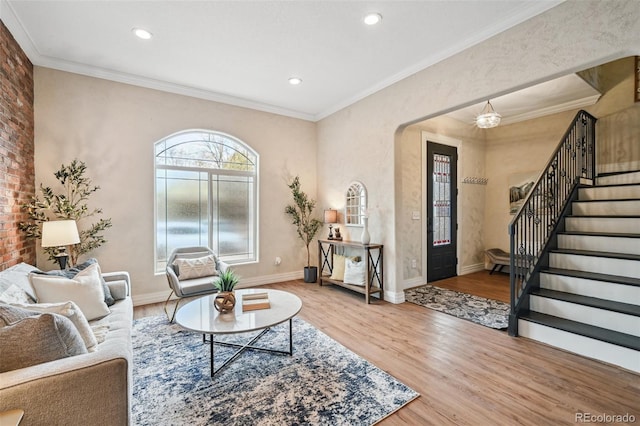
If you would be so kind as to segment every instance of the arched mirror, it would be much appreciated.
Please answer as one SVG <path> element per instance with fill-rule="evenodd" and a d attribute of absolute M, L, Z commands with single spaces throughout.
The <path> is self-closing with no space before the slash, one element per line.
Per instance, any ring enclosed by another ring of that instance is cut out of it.
<path fill-rule="evenodd" d="M 363 217 L 366 213 L 367 205 L 367 192 L 365 187 L 361 182 L 355 181 L 350 184 L 350 185 L 346 193 L 345 222 L 346 226 L 363 226 Z"/>

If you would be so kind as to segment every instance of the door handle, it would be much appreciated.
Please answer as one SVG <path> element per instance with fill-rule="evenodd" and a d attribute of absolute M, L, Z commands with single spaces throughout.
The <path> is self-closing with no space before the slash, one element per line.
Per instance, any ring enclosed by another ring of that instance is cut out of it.
<path fill-rule="evenodd" d="M 433 233 L 433 219 L 432 217 L 428 217 L 427 224 L 427 233 Z"/>

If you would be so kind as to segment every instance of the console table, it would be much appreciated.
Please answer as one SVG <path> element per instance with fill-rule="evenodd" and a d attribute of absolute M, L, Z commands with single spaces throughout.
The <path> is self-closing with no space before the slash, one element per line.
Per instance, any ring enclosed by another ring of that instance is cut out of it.
<path fill-rule="evenodd" d="M 365 303 L 370 304 L 371 295 L 378 293 L 380 300 L 384 300 L 383 259 L 383 244 L 363 244 L 359 242 L 352 241 L 330 240 L 318 239 L 318 246 L 319 284 L 328 283 L 349 289 L 365 295 Z M 345 248 L 354 248 L 364 252 L 363 260 L 367 262 L 367 267 L 365 273 L 365 286 L 361 286 L 344 283 L 343 281 L 330 278 L 333 268 L 333 254 L 343 254 Z M 325 269 L 330 273 L 328 275 L 324 273 Z"/>

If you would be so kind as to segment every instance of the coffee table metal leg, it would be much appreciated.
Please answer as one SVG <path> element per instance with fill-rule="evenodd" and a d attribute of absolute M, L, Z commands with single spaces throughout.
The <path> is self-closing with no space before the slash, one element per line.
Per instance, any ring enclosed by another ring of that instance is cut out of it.
<path fill-rule="evenodd" d="M 277 354 L 282 354 L 292 356 L 293 352 L 292 333 L 292 319 L 289 319 L 289 351 L 276 350 L 252 346 L 252 345 L 271 329 L 267 328 L 263 330 L 246 344 L 242 345 L 231 343 L 216 341 L 215 342 L 213 334 L 209 334 L 210 352 L 210 360 L 211 376 L 213 379 L 214 375 L 232 362 L 246 350 L 248 349 Z M 214 366 L 214 343 L 224 346 L 238 348 L 238 350 L 219 367 L 215 370 Z M 203 341 L 206 341 L 204 333 L 203 335 Z"/>

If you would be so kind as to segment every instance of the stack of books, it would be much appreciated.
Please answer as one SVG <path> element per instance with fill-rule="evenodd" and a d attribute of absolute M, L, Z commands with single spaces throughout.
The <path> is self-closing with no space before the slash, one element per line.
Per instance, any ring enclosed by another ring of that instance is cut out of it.
<path fill-rule="evenodd" d="M 261 292 L 263 293 L 244 294 L 242 297 L 242 303 L 243 311 L 250 311 L 270 308 L 269 298 L 267 292 Z"/>

